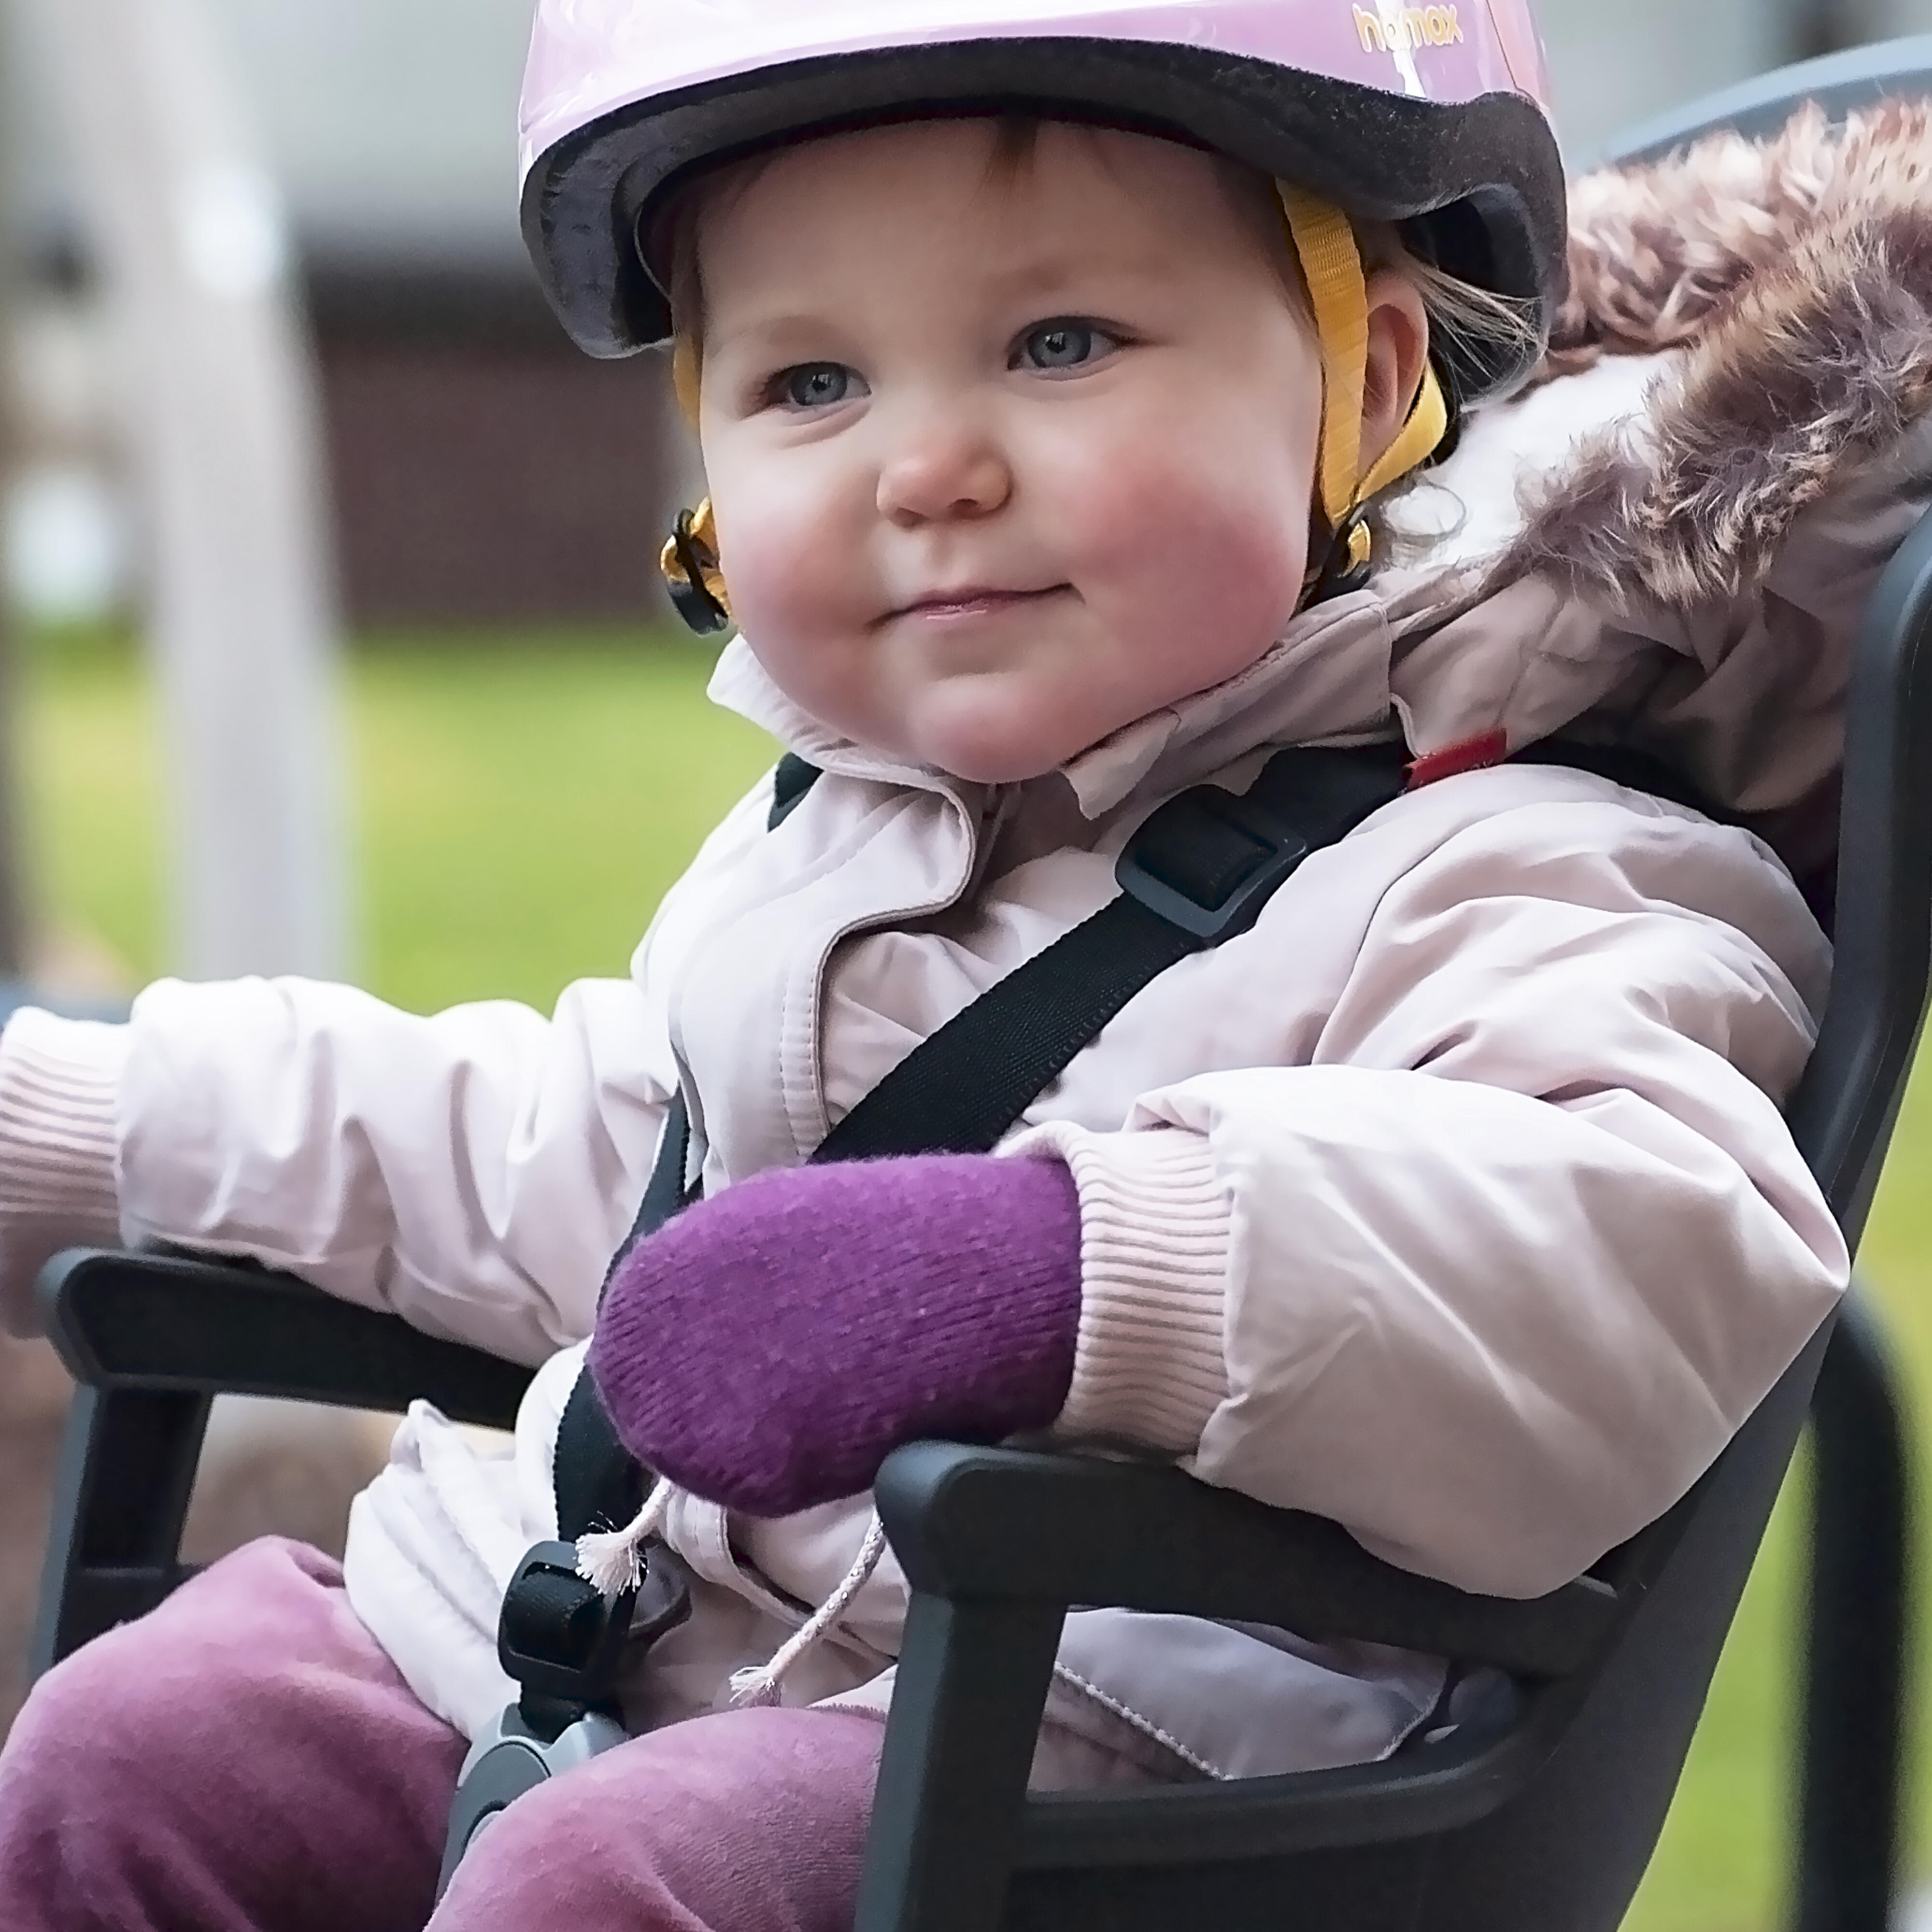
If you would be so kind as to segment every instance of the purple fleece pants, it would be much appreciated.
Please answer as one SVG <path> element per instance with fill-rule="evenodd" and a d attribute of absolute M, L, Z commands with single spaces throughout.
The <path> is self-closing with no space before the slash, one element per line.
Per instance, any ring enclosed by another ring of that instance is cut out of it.
<path fill-rule="evenodd" d="M 760 1708 L 695 1720 L 634 1740 L 518 1801 L 476 1843 L 440 1909 L 431 1910 L 445 1826 L 464 1741 L 418 1703 L 347 1604 L 337 1564 L 308 1547 L 270 1538 L 217 1563 L 150 1616 L 92 1642 L 40 1681 L 0 1755 L 0 1925 L 10 1932 L 520 1932 L 563 1925 L 576 1932 L 842 1932 L 848 1928 L 884 1726 L 856 1713 Z"/>

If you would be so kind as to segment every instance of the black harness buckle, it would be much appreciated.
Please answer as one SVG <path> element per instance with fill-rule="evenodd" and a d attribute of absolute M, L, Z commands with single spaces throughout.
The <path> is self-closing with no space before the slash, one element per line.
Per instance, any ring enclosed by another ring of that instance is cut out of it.
<path fill-rule="evenodd" d="M 500 1618 L 497 1655 L 506 1674 L 538 1697 L 587 1706 L 604 1703 L 610 1694 L 628 1628 L 635 1592 L 610 1600 L 577 1574 L 576 1550 L 568 1543 L 536 1544 L 524 1556 L 506 1591 Z"/>
<path fill-rule="evenodd" d="M 1154 812 L 1130 839 L 1116 864 L 1116 880 L 1122 891 L 1156 915 L 1207 946 L 1216 944 L 1251 926 L 1274 891 L 1298 868 L 1312 849 L 1306 839 L 1250 798 L 1214 785 L 1199 785 L 1178 795 Z"/>
<path fill-rule="evenodd" d="M 533 1546 L 522 1558 L 506 1592 L 499 1623 L 498 1655 L 505 1672 L 524 1688 L 526 1700 L 592 1708 L 609 1705 L 626 1646 L 649 1643 L 686 1618 L 690 1609 L 689 1586 L 682 1568 L 660 1543 L 649 1546 L 643 1586 L 611 1600 L 578 1574 L 576 1550 L 567 1542 L 544 1542 Z"/>
<path fill-rule="evenodd" d="M 476 1739 L 459 1774 L 436 1895 L 440 1898 L 471 1843 L 508 1804 L 537 1785 L 626 1740 L 614 1692 L 622 1664 L 687 1618 L 691 1608 L 689 1579 L 682 1566 L 661 1542 L 647 1546 L 642 1586 L 611 1600 L 577 1574 L 577 1551 L 568 1542 L 536 1544 L 524 1554 L 506 1591 L 499 1625 L 497 1654 L 506 1672 L 522 1687 L 522 1696 Z"/>

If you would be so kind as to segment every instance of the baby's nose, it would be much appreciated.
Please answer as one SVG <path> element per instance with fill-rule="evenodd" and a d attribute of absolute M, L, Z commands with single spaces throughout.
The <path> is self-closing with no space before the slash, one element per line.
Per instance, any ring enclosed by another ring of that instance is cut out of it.
<path fill-rule="evenodd" d="M 927 522 L 982 516 L 999 508 L 1012 494 L 1012 478 L 1005 455 L 990 439 L 965 424 L 928 422 L 912 428 L 880 466 L 878 495 L 878 512 L 888 520 L 908 526 Z"/>

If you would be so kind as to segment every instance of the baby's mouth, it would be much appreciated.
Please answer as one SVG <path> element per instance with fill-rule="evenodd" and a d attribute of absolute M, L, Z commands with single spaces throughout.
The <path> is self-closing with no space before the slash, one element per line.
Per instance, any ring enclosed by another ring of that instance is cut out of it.
<path fill-rule="evenodd" d="M 998 616 L 1060 596 L 1072 586 L 1062 584 L 1028 590 L 989 586 L 970 586 L 931 593 L 888 611 L 882 622 L 908 618 L 937 622 L 962 622 Z"/>

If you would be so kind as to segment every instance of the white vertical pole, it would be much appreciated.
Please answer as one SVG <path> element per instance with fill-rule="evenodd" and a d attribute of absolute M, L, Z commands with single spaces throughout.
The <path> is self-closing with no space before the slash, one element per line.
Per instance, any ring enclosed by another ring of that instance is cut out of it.
<path fill-rule="evenodd" d="M 176 956 L 180 970 L 197 978 L 268 971 L 337 975 L 348 966 L 332 601 L 314 374 L 289 287 L 289 247 L 278 194 L 248 131 L 236 82 L 201 0 L 29 0 L 54 58 L 56 94 L 70 135 L 88 248 L 114 311 L 147 550 L 149 626 L 162 688 L 176 856 Z"/>
<path fill-rule="evenodd" d="M 16 734 L 12 614 L 0 594 L 0 980 L 19 982 L 28 970 L 28 947 L 15 785 Z M 13 158 L 0 140 L 0 359 L 10 355 L 20 283 L 14 182 L 10 172 Z M 11 394 L 0 394 L 0 482 L 12 473 L 14 424 Z M 4 49 L 0 49 L 0 85 L 11 80 Z"/>

